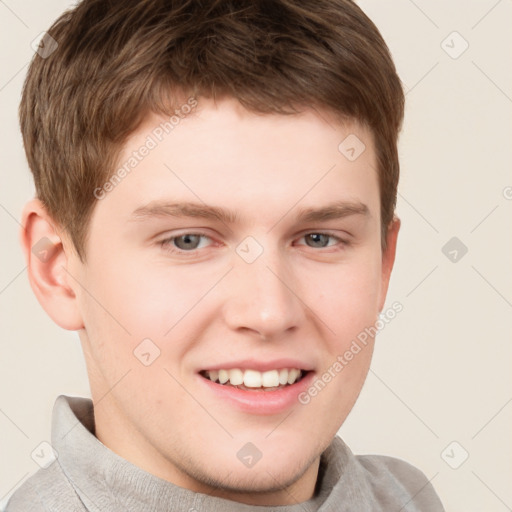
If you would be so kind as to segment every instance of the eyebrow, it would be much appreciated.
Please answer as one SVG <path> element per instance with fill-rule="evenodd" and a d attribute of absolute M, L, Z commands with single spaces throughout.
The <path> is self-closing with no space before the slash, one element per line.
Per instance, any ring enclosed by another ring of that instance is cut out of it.
<path fill-rule="evenodd" d="M 130 217 L 130 221 L 142 221 L 157 217 L 194 218 L 201 218 L 209 220 L 216 220 L 226 224 L 233 224 L 240 223 L 241 219 L 239 215 L 234 211 L 218 206 L 207 205 L 202 203 L 186 202 L 175 203 L 163 201 L 153 201 L 148 204 L 140 207 L 133 211 Z M 369 208 L 361 202 L 341 201 L 337 201 L 318 208 L 311 207 L 299 209 L 296 218 L 297 222 L 315 222 L 333 220 L 355 215 L 370 216 Z"/>

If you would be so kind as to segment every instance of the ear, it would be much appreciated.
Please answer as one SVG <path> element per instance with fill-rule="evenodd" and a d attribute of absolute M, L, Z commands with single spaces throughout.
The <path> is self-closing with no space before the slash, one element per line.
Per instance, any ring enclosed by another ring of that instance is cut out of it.
<path fill-rule="evenodd" d="M 395 216 L 388 226 L 387 233 L 387 243 L 385 248 L 382 253 L 382 264 L 381 287 L 381 294 L 379 302 L 379 311 L 383 311 L 388 289 L 391 274 L 395 260 L 397 240 L 401 222 L 399 218 Z"/>
<path fill-rule="evenodd" d="M 26 204 L 23 210 L 20 234 L 20 241 L 27 265 L 28 276 L 30 284 L 39 302 L 53 321 L 63 328 L 69 330 L 79 330 L 83 328 L 83 322 L 78 307 L 76 294 L 69 284 L 70 280 L 66 271 L 70 262 L 71 257 L 78 258 L 75 252 L 69 247 L 65 250 L 62 236 L 55 227 L 42 202 L 36 198 Z"/>

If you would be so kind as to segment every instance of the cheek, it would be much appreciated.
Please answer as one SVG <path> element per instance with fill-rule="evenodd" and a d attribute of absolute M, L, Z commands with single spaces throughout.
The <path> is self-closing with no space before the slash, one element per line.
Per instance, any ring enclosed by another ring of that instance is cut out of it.
<path fill-rule="evenodd" d="M 379 279 L 379 261 L 375 257 L 372 261 L 364 261 L 341 268 L 335 273 L 330 272 L 331 277 L 317 297 L 314 309 L 326 327 L 323 332 L 324 355 L 314 381 L 300 399 L 310 413 L 310 417 L 317 418 L 312 425 L 312 431 L 330 429 L 328 433 L 334 435 L 349 414 L 360 393 L 369 369 L 373 352 L 374 340 L 371 329 L 378 318 Z"/>
<path fill-rule="evenodd" d="M 345 344 L 367 327 L 374 324 L 377 319 L 379 310 L 380 284 L 380 260 L 369 254 L 366 258 L 364 254 L 350 264 L 338 266 L 335 271 L 327 268 L 324 272 L 324 276 L 317 275 L 318 282 L 323 283 L 316 297 L 311 297 L 311 303 L 315 304 L 314 310 L 328 327 L 329 337 L 336 350 L 341 350 Z"/>
<path fill-rule="evenodd" d="M 197 333 L 198 315 L 204 305 L 202 300 L 218 279 L 212 269 L 204 267 L 168 266 L 161 262 L 151 265 L 147 261 L 138 265 L 135 257 L 120 261 L 113 261 L 100 267 L 90 266 L 98 270 L 84 277 L 89 289 L 82 296 L 83 308 L 87 313 L 84 320 L 88 337 L 102 366 L 115 369 L 110 375 L 114 376 L 140 362 L 135 359 L 137 352 L 159 354 L 158 364 L 171 366 L 171 360 L 180 360 L 185 352 L 192 346 Z"/>
<path fill-rule="evenodd" d="M 110 265 L 104 265 L 96 275 L 91 275 L 87 279 L 95 291 L 97 300 L 111 313 L 111 322 L 118 320 L 131 334 L 143 337 L 153 335 L 160 338 L 189 313 L 212 284 L 212 270 L 203 271 L 198 267 L 190 269 L 185 266 L 166 266 L 165 262 L 160 261 L 153 264 L 147 261 L 138 262 L 136 257 L 128 257 L 122 261 L 110 262 Z"/>
<path fill-rule="evenodd" d="M 133 263 L 129 266 L 121 262 L 110 267 L 103 266 L 100 272 L 85 277 L 88 287 L 81 297 L 86 334 L 94 367 L 99 373 L 99 394 L 110 392 L 122 404 L 134 423 L 139 418 L 157 413 L 159 403 L 173 403 L 177 408 L 184 407 L 187 398 L 178 383 L 183 379 L 180 366 L 173 363 L 181 361 L 190 344 L 184 333 L 191 307 L 204 293 L 198 284 L 179 276 L 178 270 L 171 276 L 162 271 L 157 273 L 150 267 L 137 268 Z"/>

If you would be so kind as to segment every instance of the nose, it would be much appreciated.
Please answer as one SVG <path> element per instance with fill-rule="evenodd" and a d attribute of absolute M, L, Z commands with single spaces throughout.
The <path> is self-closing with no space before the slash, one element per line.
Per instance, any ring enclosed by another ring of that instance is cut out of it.
<path fill-rule="evenodd" d="M 224 306 L 223 312 L 225 320 L 230 329 L 240 332 L 250 333 L 271 341 L 297 329 L 304 320 L 306 307 L 300 295 L 300 287 L 284 257 L 277 249 L 271 252 L 267 247 L 258 258 L 250 264 L 236 254 L 233 271 L 229 275 L 229 282 L 225 283 L 227 296 Z"/>

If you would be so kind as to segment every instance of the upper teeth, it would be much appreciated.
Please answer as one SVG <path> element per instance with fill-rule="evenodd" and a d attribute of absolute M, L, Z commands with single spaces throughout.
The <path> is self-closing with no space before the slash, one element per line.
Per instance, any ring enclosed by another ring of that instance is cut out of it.
<path fill-rule="evenodd" d="M 223 369 L 206 371 L 205 374 L 211 381 L 215 382 L 219 381 L 222 385 L 228 383 L 235 386 L 242 385 L 252 388 L 264 387 L 265 388 L 276 387 L 280 385 L 291 384 L 295 383 L 300 377 L 302 373 L 300 369 L 294 368 L 287 369 L 273 370 L 262 372 L 250 369 L 245 370 L 237 369 L 231 369 L 227 370 Z"/>

